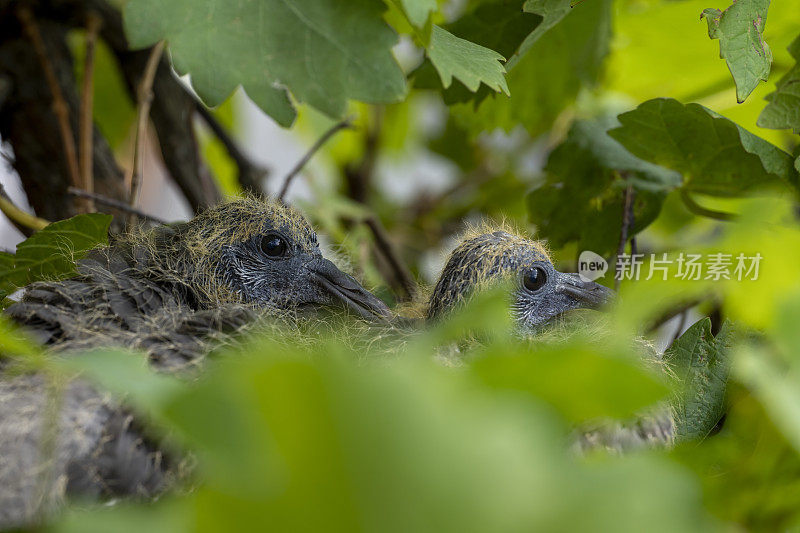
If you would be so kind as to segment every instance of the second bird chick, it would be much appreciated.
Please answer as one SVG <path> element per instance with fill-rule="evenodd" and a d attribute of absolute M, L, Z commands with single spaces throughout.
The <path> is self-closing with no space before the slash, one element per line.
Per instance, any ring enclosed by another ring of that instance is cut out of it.
<path fill-rule="evenodd" d="M 582 280 L 578 274 L 561 272 L 556 270 L 543 244 L 504 230 L 484 233 L 473 232 L 464 239 L 451 254 L 439 278 L 428 303 L 427 320 L 435 320 L 462 305 L 473 293 L 502 281 L 512 280 L 515 287 L 513 295 L 512 314 L 518 326 L 524 330 L 534 330 L 561 314 L 574 309 L 585 308 L 595 309 L 607 302 L 614 293 L 609 289 L 595 282 Z"/>

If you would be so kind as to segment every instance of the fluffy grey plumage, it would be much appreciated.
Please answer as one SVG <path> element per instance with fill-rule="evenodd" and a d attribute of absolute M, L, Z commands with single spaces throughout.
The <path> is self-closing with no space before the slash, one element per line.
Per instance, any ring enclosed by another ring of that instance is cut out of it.
<path fill-rule="evenodd" d="M 540 243 L 504 230 L 485 233 L 473 232 L 466 237 L 452 253 L 446 264 L 430 298 L 427 315 L 429 319 L 435 319 L 459 305 L 473 292 L 503 280 L 513 280 L 516 285 L 513 297 L 513 314 L 520 328 L 527 330 L 533 330 L 564 312 L 578 308 L 595 308 L 606 302 L 613 292 L 597 283 L 584 281 L 576 274 L 558 272 L 554 267 L 545 249 Z"/>
<path fill-rule="evenodd" d="M 281 204 L 245 198 L 215 207 L 186 223 L 123 237 L 111 246 L 96 250 L 78 264 L 78 275 L 66 281 L 36 283 L 27 288 L 21 301 L 7 309 L 7 314 L 55 351 L 65 352 L 103 346 L 121 346 L 146 352 L 154 368 L 172 372 L 195 368 L 216 341 L 233 334 L 262 314 L 292 315 L 325 306 L 340 305 L 368 318 L 388 318 L 389 308 L 321 255 L 315 232 L 299 213 Z M 53 404 L 41 375 L 5 376 L 0 385 L 0 528 L 30 523 L 39 513 L 48 512 L 67 495 L 96 497 L 154 495 L 161 491 L 174 473 L 157 446 L 145 440 L 126 410 L 80 379 L 66 384 L 59 404 Z M 58 427 L 50 454 L 42 446 L 57 407 Z"/>

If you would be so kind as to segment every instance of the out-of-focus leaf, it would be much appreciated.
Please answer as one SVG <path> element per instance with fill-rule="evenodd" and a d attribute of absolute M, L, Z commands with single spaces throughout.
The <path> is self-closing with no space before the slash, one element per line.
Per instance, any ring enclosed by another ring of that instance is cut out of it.
<path fill-rule="evenodd" d="M 506 77 L 511 97 L 493 94 L 484 99 L 477 105 L 471 102 L 454 105 L 451 109 L 458 121 L 474 135 L 486 130 L 501 128 L 509 131 L 521 125 L 532 135 L 537 135 L 549 129 L 557 116 L 575 99 L 581 87 L 593 85 L 599 77 L 605 57 L 608 53 L 611 30 L 610 14 L 611 4 L 610 0 L 598 0 L 578 4 L 557 24 L 539 38 L 525 55 L 521 57 L 509 71 Z"/>
<path fill-rule="evenodd" d="M 445 89 L 450 86 L 454 77 L 460 81 L 472 92 L 477 91 L 481 83 L 496 91 L 508 94 L 509 90 L 504 76 L 505 70 L 502 64 L 504 57 L 494 51 L 456 36 L 438 26 L 434 26 L 427 52 L 428 57 L 439 74 L 442 84 Z"/>
<path fill-rule="evenodd" d="M 680 185 L 680 174 L 637 158 L 606 134 L 609 125 L 588 121 L 577 121 L 572 127 L 566 140 L 550 154 L 546 168 L 546 181 L 542 186 L 533 190 L 528 197 L 530 221 L 537 225 L 539 233 L 557 249 L 572 241 L 577 241 L 580 250 L 592 250 L 602 255 L 609 255 L 617 247 L 622 221 L 622 207 L 625 188 L 632 184 L 636 190 L 634 205 L 634 224 L 630 231 L 632 235 L 644 229 L 658 214 L 667 191 Z"/>
<path fill-rule="evenodd" d="M 761 81 L 767 81 L 772 63 L 772 55 L 768 45 L 763 39 L 762 35 L 765 26 L 770 0 L 735 0 L 724 12 L 717 9 L 705 9 L 701 16 L 707 18 L 709 38 L 720 40 L 720 58 L 725 59 L 736 84 L 738 103 L 743 102 Z"/>
<path fill-rule="evenodd" d="M 757 189 L 797 186 L 797 174 L 793 168 L 790 155 L 745 130 L 729 120 L 697 104 L 684 104 L 672 99 L 661 98 L 645 102 L 632 111 L 619 115 L 621 126 L 609 131 L 609 135 L 618 141 L 634 155 L 648 161 L 682 173 L 686 189 L 694 192 L 724 196 L 733 196 Z"/>
<path fill-rule="evenodd" d="M 798 451 L 800 451 L 800 369 L 797 365 L 786 372 L 777 365 L 769 352 L 762 348 L 750 347 L 739 352 L 734 360 L 733 371 L 737 378 L 748 386 L 764 406 L 775 424 Z"/>
<path fill-rule="evenodd" d="M 703 487 L 703 499 L 707 508 L 725 522 L 739 524 L 753 531 L 786 531 L 796 527 L 800 505 L 800 457 L 786 440 L 756 399 L 736 384 L 731 388 L 730 409 L 720 432 L 712 437 L 699 442 L 688 442 L 679 446 L 669 455 L 689 467 L 697 474 Z"/>
<path fill-rule="evenodd" d="M 107 533 L 111 531 L 118 533 L 139 533 L 144 530 L 150 533 L 172 533 L 193 531 L 192 499 L 161 498 L 157 501 L 145 506 L 128 503 L 119 503 L 90 511 L 83 509 L 71 509 L 65 515 L 51 530 L 60 533 Z"/>
<path fill-rule="evenodd" d="M 665 398 L 668 390 L 648 373 L 638 359 L 643 356 L 618 347 L 617 351 L 589 339 L 578 339 L 556 345 L 538 346 L 535 341 L 527 343 L 489 345 L 482 357 L 471 362 L 470 367 L 480 381 L 493 388 L 522 391 L 548 402 L 572 422 L 580 422 L 603 417 L 629 417 Z M 574 391 L 581 391 L 579 396 Z"/>
<path fill-rule="evenodd" d="M 406 94 L 405 78 L 391 51 L 398 37 L 382 19 L 384 6 L 376 0 L 354 0 L 344 3 L 337 0 L 254 1 L 231 3 L 218 0 L 175 0 L 168 2 L 157 0 L 130 0 L 125 7 L 125 29 L 133 47 L 144 47 L 162 39 L 168 39 L 174 67 L 182 73 L 191 73 L 193 86 L 208 105 L 217 106 L 241 84 L 252 99 L 281 125 L 289 126 L 295 118 L 295 111 L 288 97 L 287 88 L 297 100 L 306 102 L 333 117 L 344 116 L 348 98 L 377 104 L 400 101 Z"/>
<path fill-rule="evenodd" d="M 775 91 L 764 97 L 769 102 L 758 118 L 758 125 L 765 128 L 782 129 L 791 129 L 796 133 L 800 133 L 800 34 L 788 48 L 790 54 L 796 61 L 795 65 L 777 82 Z M 800 157 L 795 164 L 800 172 Z"/>
<path fill-rule="evenodd" d="M 48 279 L 60 279 L 75 273 L 75 261 L 83 257 L 88 250 L 107 243 L 108 230 L 112 217 L 104 214 L 93 213 L 78 215 L 69 219 L 52 223 L 18 245 L 12 262 L 8 254 L 4 255 L 0 263 L 0 287 L 6 289 L 24 286 L 34 281 Z"/>
<path fill-rule="evenodd" d="M 711 319 L 704 318 L 693 325 L 683 333 L 664 354 L 664 361 L 677 376 L 683 388 L 677 401 L 672 403 L 675 414 L 675 433 L 677 438 L 690 440 L 701 439 L 709 434 L 725 413 L 725 401 L 730 362 L 728 353 L 731 343 L 731 325 L 727 321 L 716 337 L 711 332 Z"/>
<path fill-rule="evenodd" d="M 183 385 L 176 378 L 155 372 L 150 367 L 147 356 L 143 354 L 121 350 L 108 349 L 110 350 L 96 350 L 79 354 L 73 354 L 54 363 L 58 368 L 72 372 L 78 372 L 104 389 L 126 400 L 131 404 L 147 414 L 159 417 L 169 399 L 180 391 Z"/>

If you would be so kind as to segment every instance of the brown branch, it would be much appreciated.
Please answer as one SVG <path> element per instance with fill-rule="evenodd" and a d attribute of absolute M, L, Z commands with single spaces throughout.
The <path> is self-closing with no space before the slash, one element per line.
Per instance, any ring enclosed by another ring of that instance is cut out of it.
<path fill-rule="evenodd" d="M 632 185 L 628 185 L 624 193 L 623 210 L 622 214 L 623 218 L 620 233 L 620 237 L 617 251 L 616 268 L 619 269 L 619 265 L 620 257 L 624 254 L 626 245 L 628 241 L 628 235 L 634 223 L 634 215 L 633 211 L 634 197 L 634 190 Z M 619 290 L 621 280 L 621 276 L 615 276 L 615 290 Z"/>
<path fill-rule="evenodd" d="M 90 199 L 98 203 L 136 216 L 142 219 L 161 224 L 169 224 L 164 219 L 148 214 L 141 210 L 132 207 L 124 202 L 99 194 L 93 192 L 87 191 L 72 187 L 68 187 L 67 192 L 73 196 Z"/>
<path fill-rule="evenodd" d="M 76 152 L 75 141 L 69 119 L 69 109 L 63 95 L 53 66 L 50 60 L 43 40 L 37 24 L 30 9 L 26 7 L 18 7 L 17 16 L 21 22 L 25 32 L 31 42 L 43 69 L 53 100 L 53 111 L 57 118 L 71 182 L 77 187 L 80 183 L 80 172 Z"/>
<path fill-rule="evenodd" d="M 137 105 L 138 109 L 132 170 L 130 174 L 129 187 L 129 205 L 135 209 L 138 202 L 142 179 L 142 170 L 144 162 L 144 150 L 148 118 L 153 98 L 152 86 L 165 44 L 163 40 L 157 43 L 152 49 L 137 90 Z M 129 225 L 135 223 L 135 214 L 131 213 L 129 220 Z"/>
<path fill-rule="evenodd" d="M 96 44 L 99 31 L 103 20 L 96 14 L 91 12 L 87 15 L 86 46 L 80 110 L 79 136 L 80 144 L 80 162 L 81 184 L 83 189 L 90 192 L 94 192 L 93 165 L 93 134 L 94 130 L 92 117 L 94 96 L 94 65 Z M 92 198 L 83 198 L 83 207 L 86 212 L 95 212 L 95 207 Z"/>
<path fill-rule="evenodd" d="M 195 100 L 197 111 L 212 132 L 224 146 L 229 155 L 236 165 L 238 170 L 238 180 L 243 189 L 253 194 L 264 196 L 263 182 L 270 172 L 266 169 L 255 164 L 241 150 L 238 145 L 209 109 L 192 94 L 189 95 Z"/>
<path fill-rule="evenodd" d="M 336 133 L 341 130 L 354 128 L 349 117 L 337 123 L 324 133 L 304 155 L 286 176 L 282 187 L 278 195 L 278 200 L 283 201 L 290 185 L 293 180 L 300 172 L 317 151 Z"/>
<path fill-rule="evenodd" d="M 400 286 L 405 293 L 405 298 L 401 298 L 400 300 L 410 301 L 416 296 L 416 287 L 411 274 L 403 262 L 400 258 L 398 253 L 392 244 L 385 229 L 378 219 L 374 216 L 369 216 L 364 221 L 374 235 L 377 247 L 381 252 L 387 261 L 393 272 Z"/>
<path fill-rule="evenodd" d="M 14 205 L 1 183 L 0 185 L 0 210 L 22 234 L 27 237 L 31 236 L 34 232 L 42 229 L 51 223 L 50 222 L 30 214 Z"/>

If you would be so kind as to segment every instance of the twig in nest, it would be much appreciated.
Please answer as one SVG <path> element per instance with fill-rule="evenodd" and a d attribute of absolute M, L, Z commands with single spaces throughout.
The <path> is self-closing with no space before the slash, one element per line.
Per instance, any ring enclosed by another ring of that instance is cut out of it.
<path fill-rule="evenodd" d="M 220 141 L 223 145 L 231 158 L 237 166 L 239 183 L 246 190 L 254 194 L 260 195 L 264 195 L 263 185 L 263 181 L 269 173 L 268 170 L 253 163 L 241 150 L 238 145 L 207 107 L 192 94 L 190 95 L 195 101 L 197 111 L 209 128 Z"/>
<path fill-rule="evenodd" d="M 623 210 L 623 217 L 616 259 L 616 268 L 620 269 L 620 257 L 624 254 L 626 245 L 628 241 L 628 235 L 634 223 L 634 215 L 633 211 L 634 199 L 634 190 L 632 185 L 628 185 L 624 193 Z M 615 290 L 619 290 L 621 276 L 615 276 Z"/>
<path fill-rule="evenodd" d="M 75 141 L 69 118 L 69 110 L 61 90 L 53 65 L 48 56 L 46 48 L 37 24 L 30 9 L 26 7 L 18 7 L 17 16 L 21 22 L 25 32 L 32 44 L 41 64 L 50 90 L 53 98 L 53 110 L 56 115 L 63 144 L 70 180 L 74 186 L 80 186 L 80 172 L 76 152 Z"/>
<path fill-rule="evenodd" d="M 142 219 L 161 224 L 169 224 L 164 220 L 146 213 L 130 206 L 124 202 L 102 195 L 92 192 L 79 189 L 72 187 L 68 187 L 67 192 L 73 196 L 90 199 L 96 202 L 134 215 Z"/>
<path fill-rule="evenodd" d="M 283 201 L 290 185 L 293 180 L 300 172 L 317 151 L 336 133 L 343 129 L 353 129 L 350 117 L 334 125 L 322 135 L 304 155 L 286 176 L 282 187 L 278 196 L 279 201 Z"/>
<path fill-rule="evenodd" d="M 399 285 L 405 293 L 405 297 L 400 300 L 409 301 L 413 299 L 416 293 L 416 288 L 411 275 L 399 255 L 390 241 L 385 229 L 380 222 L 375 216 L 369 216 L 364 221 L 374 235 L 376 244 L 378 248 L 386 259 L 393 272 L 397 280 Z"/>
<path fill-rule="evenodd" d="M 144 162 L 144 149 L 148 119 L 153 97 L 152 87 L 155 76 L 165 44 L 163 40 L 157 43 L 152 49 L 137 90 L 137 123 L 132 168 L 129 181 L 129 205 L 135 208 L 138 202 L 142 179 L 142 170 Z M 135 222 L 136 215 L 131 213 L 128 221 L 129 225 Z"/>
<path fill-rule="evenodd" d="M 92 115 L 93 111 L 94 89 L 93 81 L 95 61 L 95 51 L 98 34 L 103 21 L 96 13 L 91 12 L 87 15 L 86 46 L 80 110 L 79 136 L 80 144 L 80 161 L 81 185 L 84 190 L 90 192 L 94 191 L 93 168 L 93 122 Z M 95 207 L 92 198 L 82 198 L 86 212 L 95 212 Z"/>
<path fill-rule="evenodd" d="M 21 232 L 27 237 L 49 225 L 49 221 L 39 218 L 26 212 L 14 205 L 4 188 L 0 184 L 0 210 L 14 225 Z"/>

